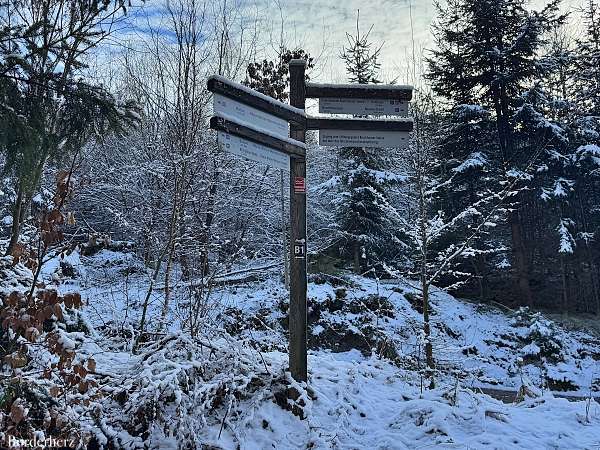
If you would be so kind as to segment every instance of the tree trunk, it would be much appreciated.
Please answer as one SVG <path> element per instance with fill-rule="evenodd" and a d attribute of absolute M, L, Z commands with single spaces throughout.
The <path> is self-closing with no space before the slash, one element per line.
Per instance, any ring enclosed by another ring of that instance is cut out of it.
<path fill-rule="evenodd" d="M 533 297 L 531 293 L 528 265 L 527 262 L 525 244 L 522 232 L 522 228 L 519 217 L 518 212 L 514 211 L 510 213 L 510 221 L 512 244 L 512 249 L 514 261 L 514 265 L 516 280 L 521 298 L 519 303 L 522 305 L 524 304 L 530 307 L 533 307 Z"/>
<path fill-rule="evenodd" d="M 567 280 L 566 267 L 565 263 L 564 256 L 560 255 L 561 274 L 562 288 L 562 314 L 566 314 L 568 311 L 568 303 Z"/>
<path fill-rule="evenodd" d="M 433 356 L 433 352 L 431 340 L 431 331 L 429 315 L 429 285 L 422 278 L 422 292 L 424 332 L 425 340 L 425 350 L 426 362 L 431 378 L 430 389 L 434 389 L 435 385 L 434 376 L 433 372 L 435 368 L 435 362 Z"/>
<path fill-rule="evenodd" d="M 17 195 L 13 209 L 12 216 L 12 223 L 10 241 L 7 249 L 5 255 L 7 256 L 12 254 L 18 242 L 20 234 L 23 203 L 23 191 L 22 184 L 20 181 L 19 183 Z"/>
<path fill-rule="evenodd" d="M 170 276 L 171 272 L 175 246 L 171 244 L 171 247 L 169 251 L 169 255 L 167 261 L 164 278 L 165 287 L 164 292 L 164 300 L 163 307 L 161 313 L 161 320 L 159 328 L 161 332 L 165 325 L 169 307 L 170 299 Z"/>
<path fill-rule="evenodd" d="M 359 275 L 362 273 L 361 266 L 361 251 L 360 244 L 358 241 L 354 242 L 353 254 L 354 268 L 354 272 Z"/>
<path fill-rule="evenodd" d="M 151 296 L 154 289 L 154 286 L 159 274 L 163 255 L 160 255 L 159 259 L 157 260 L 153 275 L 150 281 L 143 304 L 142 313 L 139 326 L 139 335 L 135 341 L 134 345 L 132 350 L 135 351 L 141 342 L 142 340 L 142 336 L 145 330 L 148 307 Z"/>
<path fill-rule="evenodd" d="M 201 240 L 203 247 L 201 261 L 201 272 L 203 277 L 208 276 L 210 270 L 209 263 L 209 248 L 211 237 L 211 229 L 215 216 L 214 208 L 215 204 L 219 177 L 219 173 L 217 169 L 217 163 L 215 159 L 214 164 L 213 180 L 209 190 L 209 195 L 206 215 L 205 220 L 205 229 Z"/>

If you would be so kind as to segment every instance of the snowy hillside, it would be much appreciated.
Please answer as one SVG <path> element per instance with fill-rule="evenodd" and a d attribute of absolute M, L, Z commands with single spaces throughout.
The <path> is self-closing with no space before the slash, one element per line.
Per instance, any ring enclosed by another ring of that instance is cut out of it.
<path fill-rule="evenodd" d="M 187 441 L 211 449 L 324 448 L 340 449 L 469 448 L 594 448 L 600 444 L 600 404 L 590 399 L 590 393 L 600 396 L 600 345 L 597 338 L 583 332 L 568 332 L 539 315 L 522 312 L 507 314 L 493 308 L 464 303 L 443 292 L 434 292 L 432 305 L 434 354 L 439 367 L 434 390 L 423 389 L 419 308 L 414 287 L 406 281 L 379 283 L 369 278 L 314 276 L 309 288 L 309 381 L 307 391 L 284 372 L 287 366 L 286 335 L 287 292 L 273 276 L 263 281 L 217 287 L 208 299 L 202 329 L 195 338 L 176 330 L 187 286 L 176 291 L 167 323 L 174 329 L 155 333 L 132 355 L 132 331 L 140 316 L 140 302 L 146 294 L 149 274 L 131 252 L 103 250 L 86 257 L 75 252 L 61 260 L 56 258 L 47 265 L 43 275 L 65 293 L 79 289 L 86 305 L 78 316 L 89 331 L 64 333 L 75 343 L 81 358 L 95 358 L 95 376 L 106 394 L 96 402 L 103 418 L 91 416 L 81 423 L 101 442 L 124 448 L 176 448 Z M 522 390 L 515 403 L 503 403 L 481 392 L 479 388 Z M 164 291 L 160 285 L 152 294 L 155 306 L 150 308 L 150 329 L 158 323 Z M 549 390 L 583 398 L 572 402 L 555 396 Z"/>

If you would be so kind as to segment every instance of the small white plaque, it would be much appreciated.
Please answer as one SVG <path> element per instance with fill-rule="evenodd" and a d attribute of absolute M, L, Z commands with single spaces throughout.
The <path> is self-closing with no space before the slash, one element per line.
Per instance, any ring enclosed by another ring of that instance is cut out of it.
<path fill-rule="evenodd" d="M 404 116 L 408 115 L 408 102 L 400 100 L 372 99 L 350 98 L 319 98 L 319 112 L 329 114 L 377 115 L 387 115 Z"/>
<path fill-rule="evenodd" d="M 284 153 L 269 147 L 229 134 L 225 132 L 218 131 L 218 143 L 222 146 L 224 150 L 235 155 L 243 157 L 269 166 L 290 171 L 290 157 Z"/>
<path fill-rule="evenodd" d="M 325 129 L 319 131 L 319 144 L 323 146 L 350 147 L 370 147 L 374 148 L 397 147 L 405 147 L 408 145 L 410 132 L 386 131 L 356 130 L 329 130 Z"/>
<path fill-rule="evenodd" d="M 248 124 L 258 129 L 263 129 L 268 131 L 273 134 L 286 138 L 289 136 L 289 126 L 287 121 L 256 109 L 244 104 L 218 94 L 214 94 L 214 113 L 219 114 L 226 115 L 232 118 Z"/>

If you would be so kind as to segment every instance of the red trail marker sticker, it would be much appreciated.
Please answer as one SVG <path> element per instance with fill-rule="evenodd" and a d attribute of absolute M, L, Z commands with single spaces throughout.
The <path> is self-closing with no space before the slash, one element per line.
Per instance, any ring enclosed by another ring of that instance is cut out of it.
<path fill-rule="evenodd" d="M 306 187 L 305 178 L 303 177 L 295 177 L 294 180 L 294 193 L 305 194 L 306 192 Z"/>

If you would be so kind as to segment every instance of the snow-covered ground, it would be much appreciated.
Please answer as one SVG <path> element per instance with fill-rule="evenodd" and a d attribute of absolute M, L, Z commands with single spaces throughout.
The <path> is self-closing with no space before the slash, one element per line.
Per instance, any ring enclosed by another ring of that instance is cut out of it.
<path fill-rule="evenodd" d="M 565 392 L 585 397 L 592 391 L 600 392 L 600 340 L 589 333 L 567 331 L 539 314 L 521 310 L 508 314 L 496 308 L 461 301 L 440 290 L 434 290 L 432 297 L 432 327 L 434 354 L 440 367 L 460 378 L 462 383 L 473 388 L 518 389 L 523 383 L 524 378 L 543 389 Z M 383 283 L 368 279 L 349 277 L 349 285 L 334 287 L 329 284 L 309 283 L 309 321 L 312 347 L 340 351 L 358 348 L 367 356 L 373 350 L 404 365 L 417 364 L 422 343 L 420 306 L 415 285 L 405 280 Z M 286 312 L 280 307 L 287 294 L 277 281 L 269 281 L 261 284 L 227 289 L 222 293 L 222 304 L 239 309 L 244 317 L 260 317 L 274 328 L 285 319 Z M 258 336 L 256 329 L 248 327 L 241 332 Z M 270 329 L 260 333 L 266 341 L 272 334 Z"/>
<path fill-rule="evenodd" d="M 432 308 L 434 354 L 439 368 L 434 391 L 423 387 L 421 315 L 415 287 L 407 280 L 384 282 L 348 276 L 345 281 L 317 276 L 309 285 L 309 392 L 296 385 L 287 373 L 286 334 L 287 292 L 276 279 L 218 288 L 207 298 L 202 338 L 194 340 L 177 330 L 185 312 L 187 287 L 174 293 L 166 330 L 158 342 L 143 348 L 139 354 L 131 355 L 132 331 L 139 319 L 141 302 L 146 295 L 149 273 L 131 253 L 103 250 L 89 257 L 71 254 L 62 268 L 58 260 L 51 261 L 44 270 L 45 279 L 54 279 L 61 291 L 80 290 L 87 304 L 82 317 L 96 329 L 92 336 L 75 335 L 81 354 L 96 359 L 98 372 L 115 380 L 102 406 L 108 418 L 100 435 L 111 437 L 123 447 L 141 448 L 144 440 L 154 448 L 175 448 L 185 440 L 208 449 L 284 449 L 527 448 L 600 449 L 600 404 L 588 398 L 600 390 L 600 345 L 597 337 L 582 331 L 567 331 L 540 315 L 524 311 L 507 313 L 491 307 L 460 301 L 443 292 L 433 291 Z M 525 385 L 534 395 L 514 404 L 504 404 L 477 390 L 482 387 L 517 390 Z M 141 414 L 138 406 L 150 403 L 157 412 L 145 435 L 137 437 L 134 424 Z M 164 290 L 156 289 L 151 296 L 149 329 L 158 323 Z M 571 402 L 553 395 L 553 390 L 588 399 Z M 305 421 L 292 413 L 294 406 L 302 405 Z M 290 400 L 290 390 L 304 393 L 297 401 Z M 65 276 L 70 266 L 76 270 L 71 278 Z M 115 401 L 124 392 L 126 400 Z"/>

